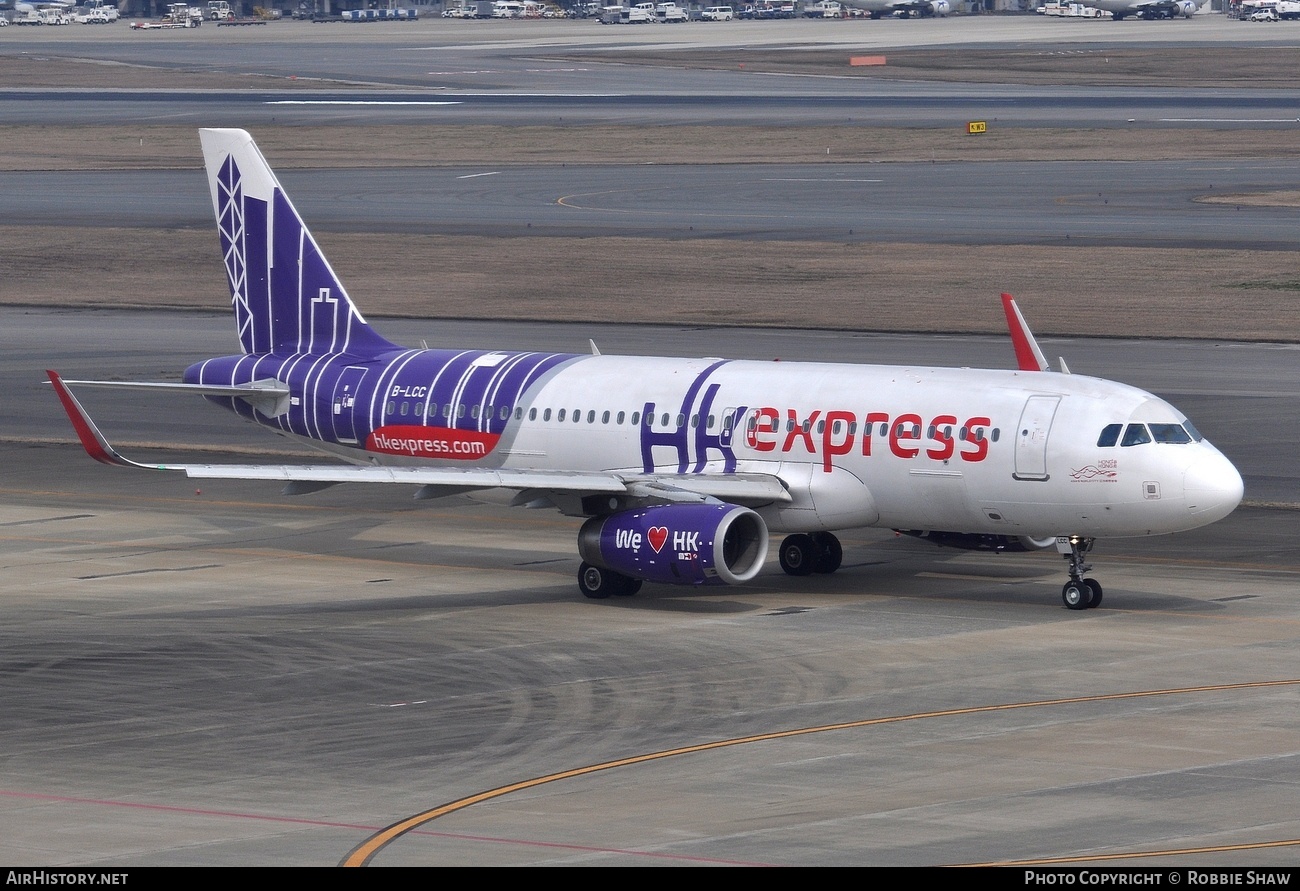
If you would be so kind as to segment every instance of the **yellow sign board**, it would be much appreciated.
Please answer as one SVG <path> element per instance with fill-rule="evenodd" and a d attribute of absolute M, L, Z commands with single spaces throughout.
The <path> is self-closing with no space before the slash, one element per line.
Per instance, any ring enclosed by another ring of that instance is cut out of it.
<path fill-rule="evenodd" d="M 987 130 L 987 124 L 983 121 L 971 121 L 973 122 L 968 122 L 967 127 L 968 134 L 976 134 L 985 133 Z"/>

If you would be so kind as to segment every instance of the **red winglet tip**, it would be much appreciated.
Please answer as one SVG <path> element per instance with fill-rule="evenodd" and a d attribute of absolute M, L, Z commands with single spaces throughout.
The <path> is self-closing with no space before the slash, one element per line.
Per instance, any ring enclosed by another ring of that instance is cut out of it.
<path fill-rule="evenodd" d="M 1018 368 L 1024 371 L 1040 371 L 1044 370 L 1032 341 L 1032 336 L 1019 312 L 1012 295 L 1004 292 L 1001 296 L 1005 315 L 1017 362 Z"/>
<path fill-rule="evenodd" d="M 48 369 L 46 372 L 72 424 L 85 451 L 95 460 L 101 463 L 120 466 L 129 463 L 114 451 L 91 421 L 80 404 L 57 372 Z"/>

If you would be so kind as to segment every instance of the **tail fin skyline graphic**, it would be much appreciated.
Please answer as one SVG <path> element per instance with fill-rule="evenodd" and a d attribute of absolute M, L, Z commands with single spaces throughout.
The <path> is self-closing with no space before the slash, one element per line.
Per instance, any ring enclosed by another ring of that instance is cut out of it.
<path fill-rule="evenodd" d="M 245 354 L 347 354 L 367 358 L 399 348 L 375 332 L 359 312 L 250 135 L 241 129 L 206 129 L 199 131 L 240 344 Z"/>

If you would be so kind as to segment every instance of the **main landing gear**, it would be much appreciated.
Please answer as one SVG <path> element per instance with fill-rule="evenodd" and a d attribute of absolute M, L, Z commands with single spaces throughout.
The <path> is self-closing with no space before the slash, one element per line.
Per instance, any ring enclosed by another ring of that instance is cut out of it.
<path fill-rule="evenodd" d="M 1063 540 L 1058 539 L 1058 548 L 1069 564 L 1069 580 L 1062 589 L 1062 598 L 1066 607 L 1072 610 L 1080 610 L 1095 608 L 1101 604 L 1103 596 L 1103 590 L 1099 582 L 1090 578 L 1083 578 L 1083 574 L 1091 570 L 1092 565 L 1085 563 L 1085 555 L 1091 551 L 1095 539 L 1070 536 Z M 1068 543 L 1068 551 L 1064 547 Z"/>
<path fill-rule="evenodd" d="M 840 569 L 844 550 L 836 536 L 827 532 L 817 532 L 809 534 L 794 534 L 786 537 L 780 546 L 779 557 L 781 567 L 788 574 L 794 576 L 805 576 L 814 573 L 828 574 Z"/>
<path fill-rule="evenodd" d="M 639 591 L 643 581 L 611 570 L 583 562 L 578 573 L 579 588 L 586 597 L 594 599 L 604 599 L 612 596 L 631 596 Z"/>

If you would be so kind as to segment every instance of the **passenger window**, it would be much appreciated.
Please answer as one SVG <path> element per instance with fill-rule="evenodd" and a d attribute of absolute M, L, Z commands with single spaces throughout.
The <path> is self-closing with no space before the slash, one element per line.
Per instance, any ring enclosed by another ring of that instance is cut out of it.
<path fill-rule="evenodd" d="M 608 424 L 610 420 L 610 411 L 604 411 L 602 415 L 602 424 Z"/>
<path fill-rule="evenodd" d="M 1150 431 L 1155 442 L 1171 444 L 1184 444 L 1192 441 L 1190 436 L 1180 424 L 1153 424 L 1149 425 Z"/>
<path fill-rule="evenodd" d="M 561 422 L 565 421 L 566 415 L 566 409 L 560 409 L 557 414 L 557 421 Z"/>
<path fill-rule="evenodd" d="M 577 410 L 575 409 L 572 416 L 574 422 L 577 423 L 581 421 L 581 410 Z"/>
<path fill-rule="evenodd" d="M 594 410 L 588 410 L 587 423 L 591 424 L 595 422 L 595 414 L 596 414 Z"/>
<path fill-rule="evenodd" d="M 1129 424 L 1125 431 L 1121 444 L 1122 447 L 1127 447 L 1134 446 L 1151 442 L 1151 437 L 1144 424 Z"/>
<path fill-rule="evenodd" d="M 472 419 L 478 419 L 479 415 L 479 407 L 480 406 L 476 405 L 471 408 L 470 415 Z"/>
<path fill-rule="evenodd" d="M 620 425 L 624 424 L 625 418 L 625 412 L 619 411 L 616 417 L 616 424 Z"/>

